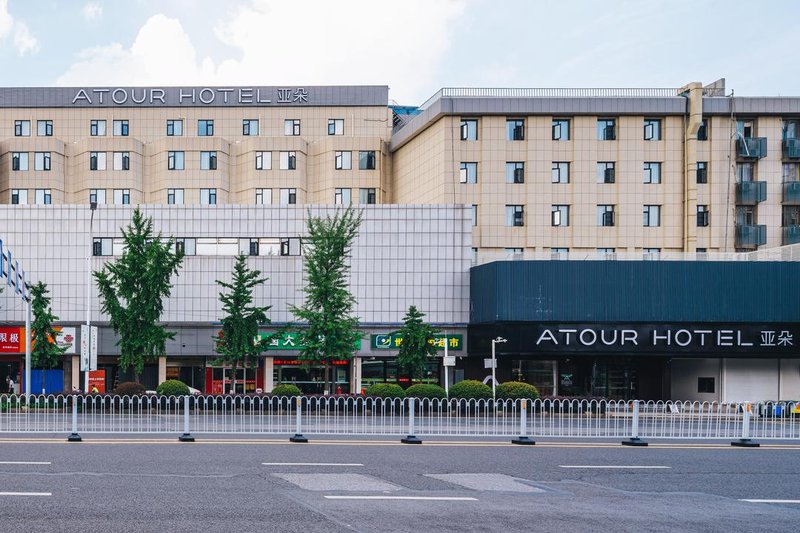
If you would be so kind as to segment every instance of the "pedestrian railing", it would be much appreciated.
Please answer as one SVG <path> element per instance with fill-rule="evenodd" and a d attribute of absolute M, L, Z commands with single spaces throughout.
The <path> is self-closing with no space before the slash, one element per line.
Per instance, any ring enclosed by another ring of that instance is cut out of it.
<path fill-rule="evenodd" d="M 651 439 L 734 439 L 737 445 L 753 445 L 754 440 L 800 440 L 800 405 L 793 402 L 735 403 L 660 401 L 565 400 L 551 399 L 521 400 L 389 399 L 358 397 L 288 397 L 212 395 L 200 396 L 31 395 L 0 395 L 0 433 L 68 433 L 71 440 L 80 440 L 80 434 L 179 434 L 182 440 L 193 440 L 194 434 L 222 434 L 293 435 L 292 441 L 303 442 L 311 435 L 400 436 L 404 442 L 419 442 L 422 437 L 510 437 L 519 443 L 533 443 L 535 438 L 624 439 L 623 444 L 644 444 Z"/>

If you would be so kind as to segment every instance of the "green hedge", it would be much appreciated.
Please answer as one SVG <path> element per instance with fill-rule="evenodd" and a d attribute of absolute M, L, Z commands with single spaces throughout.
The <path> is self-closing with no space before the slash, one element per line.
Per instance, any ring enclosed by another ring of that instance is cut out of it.
<path fill-rule="evenodd" d="M 492 391 L 491 387 L 477 380 L 464 380 L 453 385 L 449 390 L 450 398 L 459 399 L 492 399 Z"/>
<path fill-rule="evenodd" d="M 399 398 L 404 398 L 406 394 L 405 390 L 400 385 L 389 383 L 379 383 L 369 387 L 366 391 L 366 397 L 388 398 L 390 399 Z"/>
<path fill-rule="evenodd" d="M 142 395 L 146 393 L 146 388 L 141 383 L 135 382 L 124 382 L 117 385 L 117 386 L 114 390 L 114 394 L 121 396 L 126 396 Z"/>
<path fill-rule="evenodd" d="M 511 381 L 500 384 L 496 388 L 496 395 L 498 399 L 508 400 L 525 399 L 529 399 L 534 400 L 540 397 L 538 389 L 534 386 L 523 382 Z"/>
<path fill-rule="evenodd" d="M 157 394 L 163 396 L 184 396 L 189 394 L 189 387 L 181 381 L 172 379 L 160 383 L 156 390 Z"/>
<path fill-rule="evenodd" d="M 445 389 L 435 384 L 415 384 L 405 390 L 405 397 L 423 399 L 445 399 L 447 396 Z"/>
<path fill-rule="evenodd" d="M 284 396 L 289 397 L 302 395 L 301 389 L 295 385 L 291 384 L 280 384 L 275 386 L 272 390 L 270 394 L 274 396 Z"/>

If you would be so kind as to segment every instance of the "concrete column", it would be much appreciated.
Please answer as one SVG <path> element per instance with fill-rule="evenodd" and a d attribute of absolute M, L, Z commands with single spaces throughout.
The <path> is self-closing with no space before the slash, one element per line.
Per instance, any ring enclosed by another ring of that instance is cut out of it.
<path fill-rule="evenodd" d="M 361 366 L 362 359 L 359 357 L 353 357 L 351 361 L 350 392 L 353 393 L 361 393 L 362 381 L 361 379 L 362 375 L 362 364 Z"/>
<path fill-rule="evenodd" d="M 685 124 L 683 181 L 684 185 L 683 252 L 693 252 L 697 244 L 697 227 L 696 223 L 697 193 L 696 173 L 697 165 L 697 134 L 703 119 L 702 109 L 703 87 L 699 82 L 693 82 L 682 88 L 680 92 L 688 97 L 688 110 Z M 710 242 L 705 244 L 710 247 Z"/>
<path fill-rule="evenodd" d="M 271 392 L 275 385 L 274 380 L 273 372 L 274 370 L 273 357 L 267 356 L 264 360 L 263 378 L 264 388 L 264 392 L 267 393 Z"/>
<path fill-rule="evenodd" d="M 71 359 L 71 390 L 79 389 L 80 385 L 80 355 L 74 355 Z"/>
<path fill-rule="evenodd" d="M 163 383 L 166 379 L 166 356 L 160 356 L 158 359 L 158 384 Z"/>

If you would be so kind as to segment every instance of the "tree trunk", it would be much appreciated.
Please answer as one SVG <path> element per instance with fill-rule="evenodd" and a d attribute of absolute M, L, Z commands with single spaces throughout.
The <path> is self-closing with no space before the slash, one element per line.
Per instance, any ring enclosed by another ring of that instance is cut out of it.
<path fill-rule="evenodd" d="M 330 383 L 330 364 L 326 361 L 324 369 L 324 385 L 323 394 L 327 396 L 331 392 Z"/>
<path fill-rule="evenodd" d="M 231 386 L 230 392 L 231 394 L 235 394 L 236 388 L 236 379 L 238 363 L 236 360 L 232 365 L 232 369 Z"/>

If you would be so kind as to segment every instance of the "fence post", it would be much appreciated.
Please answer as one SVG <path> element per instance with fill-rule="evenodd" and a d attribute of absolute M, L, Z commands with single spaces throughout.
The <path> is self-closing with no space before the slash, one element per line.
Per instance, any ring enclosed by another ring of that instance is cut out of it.
<path fill-rule="evenodd" d="M 408 398 L 409 406 L 409 427 L 407 437 L 401 439 L 401 443 L 406 444 L 421 444 L 421 440 L 415 436 L 415 426 L 414 421 L 415 411 L 414 406 L 415 402 L 415 398 Z"/>
<path fill-rule="evenodd" d="M 740 439 L 731 442 L 731 446 L 742 447 L 759 447 L 760 444 L 750 439 L 750 430 L 751 404 L 745 401 L 742 422 L 742 436 Z"/>
<path fill-rule="evenodd" d="M 184 399 L 184 430 L 183 434 L 179 438 L 179 442 L 194 442 L 195 438 L 190 434 L 190 418 L 189 414 L 190 400 L 190 396 L 185 394 Z"/>
<path fill-rule="evenodd" d="M 511 440 L 512 444 L 523 445 L 535 445 L 535 441 L 527 436 L 527 409 L 528 399 L 522 399 L 520 406 L 520 430 L 518 438 Z"/>
<path fill-rule="evenodd" d="M 633 400 L 633 408 L 631 430 L 631 436 L 628 440 L 622 441 L 621 445 L 634 446 L 648 446 L 647 442 L 639 438 L 639 428 L 640 406 L 639 400 Z"/>
<path fill-rule="evenodd" d="M 72 431 L 68 438 L 68 442 L 81 442 L 82 439 L 77 430 L 77 395 L 73 394 L 72 411 Z"/>
<path fill-rule="evenodd" d="M 295 432 L 294 436 L 290 437 L 290 442 L 297 443 L 307 443 L 308 439 L 302 435 L 302 397 L 298 396 L 295 397 L 296 409 L 296 425 Z"/>

